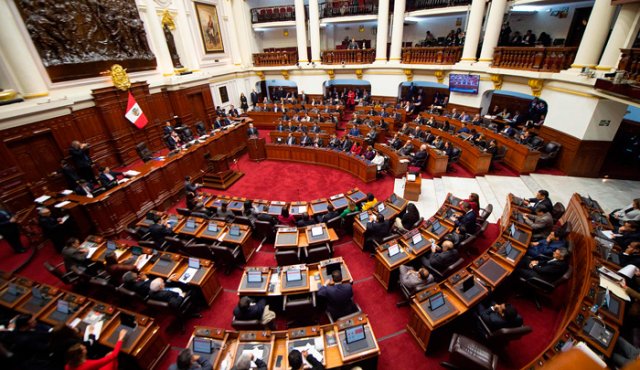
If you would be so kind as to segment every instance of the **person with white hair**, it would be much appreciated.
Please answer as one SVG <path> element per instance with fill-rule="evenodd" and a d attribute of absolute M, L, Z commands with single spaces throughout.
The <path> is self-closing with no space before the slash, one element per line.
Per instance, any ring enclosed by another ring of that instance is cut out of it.
<path fill-rule="evenodd" d="M 267 370 L 267 364 L 263 360 L 258 358 L 254 358 L 253 354 L 249 353 L 243 353 L 232 370 L 250 370 L 248 369 Z M 252 367 L 252 363 L 256 365 Z"/>

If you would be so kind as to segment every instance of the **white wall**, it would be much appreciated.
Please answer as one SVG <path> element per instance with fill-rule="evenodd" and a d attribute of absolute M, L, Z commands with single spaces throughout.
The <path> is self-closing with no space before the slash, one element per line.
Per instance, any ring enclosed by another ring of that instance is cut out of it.
<path fill-rule="evenodd" d="M 375 48 L 377 27 L 377 22 L 368 21 L 370 22 L 360 22 L 348 23 L 330 24 L 325 28 L 321 28 L 321 40 L 323 37 L 323 33 L 327 34 L 327 49 L 335 49 L 336 45 L 341 44 L 342 41 L 346 36 L 348 39 L 355 38 L 356 40 L 367 39 L 371 40 L 372 48 Z M 359 32 L 360 25 L 364 25 L 364 32 Z"/>
<path fill-rule="evenodd" d="M 507 16 L 512 32 L 518 31 L 523 35 L 530 28 L 538 37 L 542 31 L 550 35 L 552 39 L 559 38 L 566 38 L 568 32 L 575 12 L 575 8 L 592 7 L 593 1 L 584 2 L 569 4 L 561 4 L 544 6 L 540 6 L 535 14 L 514 13 L 509 13 Z M 551 16 L 551 10 L 558 10 L 564 8 L 569 8 L 568 14 L 564 19 L 556 16 Z"/>
<path fill-rule="evenodd" d="M 405 42 L 413 42 L 413 46 L 419 41 L 425 39 L 426 31 L 430 31 L 435 37 L 445 37 L 451 30 L 455 30 L 459 27 L 463 29 L 466 23 L 466 14 L 456 14 L 458 15 L 431 17 L 423 18 L 418 22 L 404 25 L 403 40 Z"/>
<path fill-rule="evenodd" d="M 583 140 L 596 140 L 611 141 L 613 140 L 623 118 L 627 111 L 628 105 L 612 101 L 600 99 L 594 110 L 594 112 L 584 134 Z"/>
<path fill-rule="evenodd" d="M 253 32 L 256 36 L 256 40 L 259 46 L 259 50 L 263 51 L 266 48 L 297 47 L 296 34 L 296 30 L 294 26 L 289 28 L 274 28 L 263 31 Z M 283 31 L 286 29 L 290 34 L 286 37 L 283 36 Z"/>

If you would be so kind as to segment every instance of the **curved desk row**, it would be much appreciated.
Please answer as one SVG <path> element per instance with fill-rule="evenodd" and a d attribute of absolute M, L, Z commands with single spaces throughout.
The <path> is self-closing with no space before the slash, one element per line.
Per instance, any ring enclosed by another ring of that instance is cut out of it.
<path fill-rule="evenodd" d="M 484 127 L 473 125 L 469 122 L 467 127 L 475 129 L 490 139 L 494 139 L 498 142 L 499 146 L 504 146 L 508 149 L 505 154 L 504 162 L 510 167 L 520 173 L 526 174 L 536 170 L 537 163 L 541 154 L 538 150 L 533 150 L 526 145 L 521 144 L 511 139 Z M 423 112 L 421 116 L 428 118 L 434 118 L 434 120 L 441 122 L 447 120 L 456 131 L 462 127 L 462 122 L 458 120 L 435 115 Z"/>
<path fill-rule="evenodd" d="M 377 169 L 375 165 L 359 157 L 342 152 L 321 148 L 313 148 L 272 144 L 266 144 L 267 159 L 289 161 L 320 165 L 335 168 L 350 173 L 365 182 L 375 181 Z"/>
<path fill-rule="evenodd" d="M 253 121 L 255 127 L 262 129 L 273 129 L 276 127 L 277 123 L 283 116 L 283 112 L 263 111 L 250 111 L 246 113 Z M 326 120 L 318 123 L 322 130 L 335 134 L 336 124 L 332 122 L 326 122 L 331 116 L 335 116 L 338 120 L 340 117 L 340 113 L 334 112 L 330 113 L 324 112 L 308 114 L 315 120 L 318 116 Z M 292 111 L 289 111 L 285 113 L 289 117 L 293 117 L 296 113 Z"/>
<path fill-rule="evenodd" d="M 109 348 L 113 348 L 116 344 L 119 331 L 124 328 L 129 332 L 122 343 L 121 354 L 130 358 L 142 369 L 153 369 L 170 347 L 161 333 L 160 328 L 153 318 L 120 308 L 68 291 L 44 284 L 40 284 L 23 277 L 14 277 L 9 279 L 0 278 L 0 306 L 17 313 L 30 314 L 38 321 L 53 328 L 65 324 L 75 328 L 83 334 L 88 326 L 87 321 L 102 322 L 102 329 L 97 342 Z M 133 328 L 123 324 L 125 315 L 134 319 L 137 325 Z M 41 293 L 40 298 L 32 293 L 35 289 Z"/>
<path fill-rule="evenodd" d="M 182 195 L 184 190 L 183 184 L 185 176 L 189 175 L 195 178 L 202 176 L 202 170 L 206 170 L 208 165 L 204 155 L 230 157 L 234 156 L 246 148 L 246 125 L 242 123 L 216 133 L 202 142 L 197 142 L 192 146 L 162 160 L 152 160 L 132 169 L 140 173 L 125 182 L 93 198 L 72 194 L 63 198 L 51 199 L 45 205 L 53 205 L 58 202 L 65 201 L 69 202 L 63 209 L 78 207 L 83 210 L 83 220 L 89 220 L 88 230 L 81 230 L 82 235 L 95 234 L 106 236 L 115 235 L 125 230 L 128 225 L 144 216 L 149 211 L 155 208 L 163 208 L 178 195 Z"/>

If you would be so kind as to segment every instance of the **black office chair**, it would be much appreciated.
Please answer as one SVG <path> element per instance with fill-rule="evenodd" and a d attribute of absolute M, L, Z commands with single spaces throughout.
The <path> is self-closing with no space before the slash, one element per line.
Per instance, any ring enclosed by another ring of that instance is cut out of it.
<path fill-rule="evenodd" d="M 135 240 L 148 240 L 150 236 L 150 235 L 147 229 L 139 227 L 128 227 L 124 230 L 129 234 L 129 236 Z"/>
<path fill-rule="evenodd" d="M 209 247 L 213 254 L 214 261 L 220 266 L 224 266 L 224 271 L 225 275 L 229 274 L 233 268 L 240 267 L 243 263 L 243 256 L 239 245 L 232 248 L 221 245 L 219 243 L 210 245 Z"/>
<path fill-rule="evenodd" d="M 275 257 L 278 266 L 285 266 L 298 264 L 301 262 L 300 255 L 300 249 L 298 248 L 286 249 L 281 248 L 277 249 L 276 248 Z"/>
<path fill-rule="evenodd" d="M 537 150 L 541 148 L 544 144 L 544 140 L 539 136 L 534 136 L 529 142 L 527 145 L 533 150 Z"/>
<path fill-rule="evenodd" d="M 233 221 L 234 223 L 244 225 L 249 226 L 253 228 L 253 225 L 248 217 L 239 215 L 236 215 L 234 221 Z"/>
<path fill-rule="evenodd" d="M 190 210 L 187 208 L 176 208 L 176 210 L 178 214 L 183 216 L 188 217 L 191 215 L 191 210 Z"/>
<path fill-rule="evenodd" d="M 508 328 L 504 328 L 496 330 L 491 330 L 487 324 L 482 319 L 480 315 L 476 314 L 476 319 L 479 323 L 480 334 L 485 341 L 490 344 L 491 347 L 498 350 L 506 348 L 509 342 L 514 340 L 518 340 L 532 331 L 532 328 L 523 324 L 516 327 Z M 518 315 L 520 322 L 522 322 L 522 318 Z"/>
<path fill-rule="evenodd" d="M 152 151 L 148 148 L 145 142 L 141 142 L 136 145 L 136 151 L 138 155 L 142 160 L 145 163 L 152 159 L 153 155 Z"/>
<path fill-rule="evenodd" d="M 464 263 L 464 258 L 461 257 L 442 271 L 438 270 L 432 266 L 429 260 L 425 255 L 421 259 L 422 265 L 430 271 L 433 275 L 436 281 L 441 281 L 443 280 L 454 272 L 458 270 L 460 266 Z"/>
<path fill-rule="evenodd" d="M 274 243 L 276 234 L 274 227 L 270 222 L 266 221 L 256 220 L 254 224 L 255 226 L 255 233 L 257 237 L 262 239 L 262 243 L 266 242 L 269 243 Z"/>
<path fill-rule="evenodd" d="M 204 259 L 214 260 L 214 254 L 212 250 L 208 244 L 202 243 L 192 243 L 184 249 L 183 248 L 182 253 L 188 256 L 193 257 Z"/>
<path fill-rule="evenodd" d="M 352 306 L 350 311 L 352 311 L 352 312 L 346 315 L 338 317 L 334 317 L 328 310 L 326 311 L 325 312 L 331 324 L 332 324 L 336 321 L 349 318 L 351 317 L 355 317 L 361 314 L 362 314 L 362 310 L 360 306 L 359 306 L 352 298 L 351 303 Z"/>
<path fill-rule="evenodd" d="M 283 301 L 283 310 L 288 320 L 287 323 L 288 327 L 296 327 L 305 326 L 316 323 L 317 321 L 314 314 L 316 305 L 315 293 L 309 293 L 311 294 L 297 295 L 285 295 Z"/>
<path fill-rule="evenodd" d="M 211 217 L 207 214 L 203 212 L 191 212 L 191 216 L 193 217 L 205 219 L 211 219 Z"/>
<path fill-rule="evenodd" d="M 549 301 L 551 301 L 550 296 L 556 288 L 569 280 L 572 275 L 572 268 L 570 265 L 566 272 L 559 278 L 555 281 L 551 282 L 535 277 L 527 279 L 520 277 L 520 281 L 530 294 L 535 303 L 537 310 L 541 311 L 541 307 L 540 298 L 545 298 Z"/>
<path fill-rule="evenodd" d="M 59 263 L 58 265 L 54 266 L 49 263 L 45 261 L 43 264 L 46 270 L 57 278 L 65 284 L 70 285 L 74 284 L 79 281 L 79 276 L 72 271 L 66 272 L 65 273 L 63 269 L 64 263 Z"/>
<path fill-rule="evenodd" d="M 553 141 L 550 141 L 540 149 L 541 154 L 538 163 L 539 166 L 547 165 L 551 165 L 554 161 L 558 154 L 562 146 L 561 144 Z"/>
<path fill-rule="evenodd" d="M 477 226 L 476 231 L 473 235 L 477 236 L 482 235 L 483 235 L 486 230 L 487 229 L 489 224 L 488 219 L 481 223 L 483 224 L 476 224 Z"/>
<path fill-rule="evenodd" d="M 150 248 L 154 249 L 158 248 L 154 240 L 138 240 L 138 245 L 142 247 Z M 160 250 L 164 250 L 164 248 L 166 245 L 166 243 L 164 241 L 161 246 Z"/>
<path fill-rule="evenodd" d="M 488 204 L 485 208 L 481 208 L 477 219 L 477 223 L 481 224 L 488 219 L 488 217 L 492 214 L 493 210 L 493 206 L 492 204 Z"/>
<path fill-rule="evenodd" d="M 117 298 L 121 305 L 125 305 L 129 307 L 134 307 L 142 303 L 146 302 L 147 297 L 143 297 L 138 294 L 134 291 L 128 289 L 123 286 L 125 285 L 121 285 L 114 288 L 117 294 Z"/>
<path fill-rule="evenodd" d="M 456 333 L 454 333 L 451 340 L 449 348 L 450 356 L 448 361 L 441 362 L 441 366 L 449 369 L 464 370 L 493 370 L 497 369 L 498 360 L 498 356 L 492 352 L 489 348 L 471 339 Z"/>
<path fill-rule="evenodd" d="M 109 277 L 102 277 L 94 276 L 89 278 L 88 283 L 89 287 L 91 288 L 92 294 L 95 294 L 95 296 L 109 296 L 115 292 L 115 286 L 109 283 Z"/>
<path fill-rule="evenodd" d="M 202 317 L 200 314 L 192 313 L 193 304 L 191 295 L 186 295 L 179 306 L 172 306 L 169 302 L 147 298 L 146 303 L 154 312 L 158 310 L 166 312 L 175 317 L 170 325 L 178 325 L 181 333 L 185 333 L 187 319 L 193 317 Z"/>
<path fill-rule="evenodd" d="M 344 230 L 342 226 L 342 217 L 338 216 L 331 219 L 326 222 L 326 225 L 328 229 L 334 229 L 339 235 L 343 235 L 344 234 Z"/>
<path fill-rule="evenodd" d="M 198 135 L 198 136 L 202 136 L 206 135 L 206 129 L 204 123 L 201 121 L 199 121 L 195 123 L 196 131 Z"/>
<path fill-rule="evenodd" d="M 455 167 L 454 169 L 453 164 L 458 163 L 460 159 L 462 151 L 460 148 L 454 147 L 452 151 L 452 155 L 451 156 L 448 160 L 447 167 L 447 172 L 456 172 Z"/>
<path fill-rule="evenodd" d="M 328 243 L 323 243 L 323 244 L 312 246 L 307 247 L 306 252 L 306 263 L 312 263 L 317 262 L 331 258 L 332 254 L 331 248 Z"/>
<path fill-rule="evenodd" d="M 267 328 L 266 325 L 262 324 L 261 320 L 256 319 L 254 320 L 238 320 L 234 315 L 232 319 L 231 325 L 234 329 L 238 331 L 257 330 L 263 330 Z"/>
<path fill-rule="evenodd" d="M 353 234 L 353 226 L 355 219 L 356 216 L 361 212 L 357 211 L 356 211 L 354 212 L 349 213 L 344 217 L 343 222 L 343 226 L 345 234 Z"/>
<path fill-rule="evenodd" d="M 473 234 L 466 234 L 466 236 L 457 246 L 458 251 L 470 257 L 471 255 L 470 250 L 474 245 L 475 242 L 477 238 L 477 235 Z"/>
<path fill-rule="evenodd" d="M 172 236 L 166 236 L 164 239 L 166 243 L 166 247 L 165 250 L 173 251 L 176 252 L 180 252 L 186 250 L 188 246 L 194 242 L 194 239 L 186 240 L 184 240 L 178 237 Z"/>
<path fill-rule="evenodd" d="M 497 163 L 503 163 L 508 149 L 506 146 L 503 145 L 498 147 L 496 152 L 492 157 L 490 165 L 490 169 L 495 169 L 494 165 Z"/>

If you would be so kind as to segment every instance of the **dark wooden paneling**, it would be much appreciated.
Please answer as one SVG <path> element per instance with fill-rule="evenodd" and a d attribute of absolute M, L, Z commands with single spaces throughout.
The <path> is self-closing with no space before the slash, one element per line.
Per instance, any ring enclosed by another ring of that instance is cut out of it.
<path fill-rule="evenodd" d="M 602 141 L 584 141 L 554 129 L 546 126 L 541 126 L 540 135 L 546 141 L 555 141 L 563 145 L 557 158 L 555 166 L 566 174 L 571 176 L 594 177 L 598 177 L 607 152 L 612 142 Z"/>
<path fill-rule="evenodd" d="M 505 108 L 513 115 L 517 110 L 522 114 L 527 114 L 530 102 L 534 99 L 528 99 L 507 95 L 497 94 L 493 93 L 488 114 L 492 114 L 491 113 L 496 105 L 498 106 L 500 111 Z"/>
<path fill-rule="evenodd" d="M 460 113 L 465 112 L 473 117 L 476 114 L 480 113 L 481 108 L 477 108 L 458 104 L 450 103 L 448 103 L 446 108 L 449 112 L 450 111 L 454 108 L 456 108 L 458 113 Z"/>

